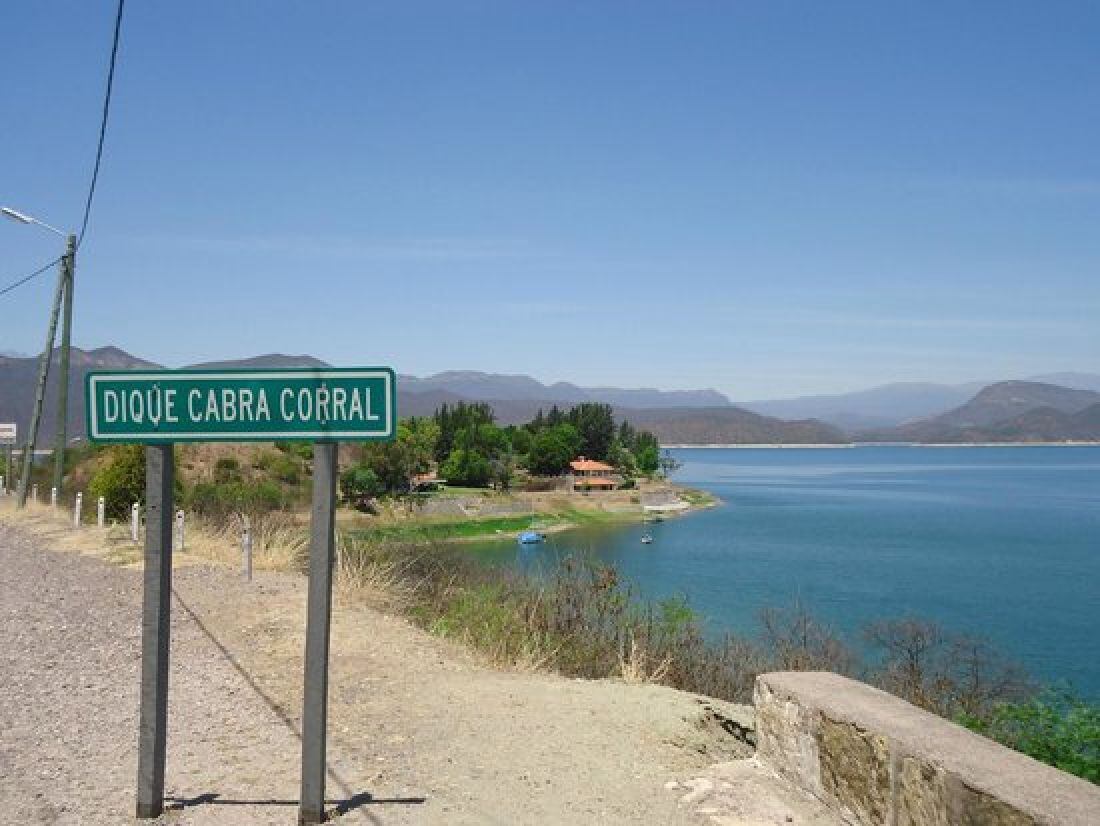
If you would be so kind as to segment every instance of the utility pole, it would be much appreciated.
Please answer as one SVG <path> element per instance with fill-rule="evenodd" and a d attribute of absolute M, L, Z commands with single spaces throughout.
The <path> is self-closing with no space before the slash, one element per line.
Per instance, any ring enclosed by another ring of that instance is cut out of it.
<path fill-rule="evenodd" d="M 62 333 L 59 358 L 59 372 L 57 427 L 54 456 L 54 477 L 53 486 L 61 493 L 64 468 L 64 458 L 67 445 L 67 426 L 72 310 L 75 271 L 76 235 L 70 233 L 67 237 L 66 251 L 61 263 L 61 277 L 64 282 L 64 299 Z"/>
<path fill-rule="evenodd" d="M 64 291 L 66 267 L 63 262 L 60 268 L 57 286 L 52 307 L 45 346 L 41 358 L 34 405 L 26 444 L 22 458 L 22 470 L 19 482 L 17 505 L 20 509 L 25 507 L 29 490 L 34 448 L 41 419 L 42 409 L 59 314 Z"/>

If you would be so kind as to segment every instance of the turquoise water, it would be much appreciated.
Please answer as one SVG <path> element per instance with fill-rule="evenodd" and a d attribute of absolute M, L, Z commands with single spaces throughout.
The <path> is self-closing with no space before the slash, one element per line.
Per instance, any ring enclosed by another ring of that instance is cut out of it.
<path fill-rule="evenodd" d="M 481 544 L 477 552 L 504 565 L 547 566 L 569 553 L 587 553 L 614 564 L 649 598 L 683 593 L 706 619 L 709 632 L 754 630 L 759 609 L 800 600 L 817 615 L 854 639 L 862 623 L 879 618 L 912 615 L 935 619 L 952 631 L 984 636 L 1044 680 L 1068 680 L 1084 693 L 1100 697 L 1100 447 L 915 448 L 911 447 L 860 447 L 843 449 L 686 449 L 673 451 L 684 464 L 675 481 L 711 491 L 723 500 L 722 507 L 655 525 L 620 528 L 587 528 L 551 536 L 544 545 L 521 548 L 511 543 Z M 639 541 L 646 529 L 655 536 L 650 546 Z"/>

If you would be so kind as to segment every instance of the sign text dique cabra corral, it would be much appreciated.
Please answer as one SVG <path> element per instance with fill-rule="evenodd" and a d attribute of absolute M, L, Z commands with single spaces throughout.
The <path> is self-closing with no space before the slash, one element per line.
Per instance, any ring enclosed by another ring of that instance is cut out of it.
<path fill-rule="evenodd" d="M 162 443 L 197 441 L 260 441 L 283 440 L 333 441 L 378 441 L 394 439 L 396 424 L 396 391 L 394 370 L 387 368 L 306 369 L 224 370 L 174 370 L 90 372 L 86 379 L 86 410 L 88 438 L 94 442 Z"/>

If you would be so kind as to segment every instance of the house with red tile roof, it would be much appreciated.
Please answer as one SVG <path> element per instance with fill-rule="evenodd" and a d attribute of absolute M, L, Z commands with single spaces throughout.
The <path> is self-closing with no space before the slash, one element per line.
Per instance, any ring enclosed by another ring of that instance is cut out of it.
<path fill-rule="evenodd" d="M 619 479 L 613 467 L 603 462 L 588 459 L 582 455 L 570 463 L 571 477 L 571 486 L 574 491 L 613 490 L 619 485 Z"/>

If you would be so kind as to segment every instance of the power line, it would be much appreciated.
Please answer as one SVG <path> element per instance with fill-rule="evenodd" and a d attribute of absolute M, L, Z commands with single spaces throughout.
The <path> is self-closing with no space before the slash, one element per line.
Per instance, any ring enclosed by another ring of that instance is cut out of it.
<path fill-rule="evenodd" d="M 112 44 L 94 164 L 77 243 L 78 248 L 83 240 L 87 227 L 101 164 L 102 156 L 109 116 L 120 35 L 125 0 L 119 0 L 116 13 Z M 0 296 L 5 295 L 45 272 L 61 261 L 61 256 L 26 275 L 17 279 L 0 290 Z"/>
<path fill-rule="evenodd" d="M 125 0 L 119 0 L 117 8 L 111 52 L 98 139 L 94 165 L 77 244 L 78 249 L 83 239 L 88 223 L 100 167 L 109 115 L 115 69 L 120 36 L 121 25 Z"/>
<path fill-rule="evenodd" d="M 26 283 L 50 269 L 61 261 L 60 256 L 31 273 L 16 280 L 7 286 L 0 290 L 0 297 L 10 292 Z"/>

